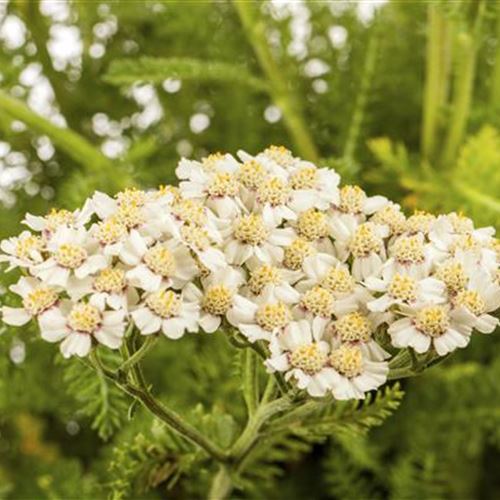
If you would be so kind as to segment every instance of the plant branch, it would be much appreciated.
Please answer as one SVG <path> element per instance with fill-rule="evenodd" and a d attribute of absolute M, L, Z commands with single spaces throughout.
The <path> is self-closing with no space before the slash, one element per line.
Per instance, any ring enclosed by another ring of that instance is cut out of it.
<path fill-rule="evenodd" d="M 233 4 L 241 20 L 243 27 L 256 55 L 259 64 L 269 80 L 271 97 L 275 103 L 282 111 L 285 125 L 293 139 L 301 156 L 314 162 L 318 161 L 319 157 L 316 147 L 304 120 L 298 101 L 290 88 L 289 83 L 270 50 L 266 37 L 265 23 L 255 15 L 255 6 L 252 2 L 240 1 L 235 0 Z"/>

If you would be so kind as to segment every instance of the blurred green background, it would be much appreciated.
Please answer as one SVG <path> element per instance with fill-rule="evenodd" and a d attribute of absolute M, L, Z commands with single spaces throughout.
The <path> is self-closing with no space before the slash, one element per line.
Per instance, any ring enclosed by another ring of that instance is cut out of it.
<path fill-rule="evenodd" d="M 199 158 L 216 151 L 235 153 L 240 148 L 254 153 L 271 144 L 285 145 L 297 155 L 337 169 L 344 181 L 360 183 L 370 194 L 384 194 L 408 210 L 462 211 L 480 225 L 500 226 L 500 3 L 477 0 L 448 1 L 272 2 L 125 1 L 121 2 L 12 0 L 0 4 L 0 238 L 18 233 L 24 212 L 43 214 L 52 206 L 75 208 L 95 189 L 114 192 L 126 186 L 152 187 L 174 181 L 174 168 L 180 156 Z M 498 332 L 488 338 L 476 335 L 468 349 L 421 377 L 403 382 L 406 394 L 399 409 L 379 427 L 366 434 L 341 434 L 311 442 L 295 436 L 270 443 L 267 455 L 253 465 L 238 498 L 391 499 L 496 499 L 500 497 L 500 358 Z M 76 362 L 61 362 L 53 347 L 38 340 L 33 329 L 17 330 L 2 328 L 0 336 L 0 498 L 200 498 L 213 471 L 197 455 L 111 387 Z M 243 406 L 238 392 L 237 361 L 222 337 L 208 340 L 198 337 L 161 343 L 148 364 L 147 374 L 166 401 L 224 442 L 243 423 Z M 3 289 L 17 274 L 1 274 Z M 396 388 L 387 398 L 400 399 Z"/>

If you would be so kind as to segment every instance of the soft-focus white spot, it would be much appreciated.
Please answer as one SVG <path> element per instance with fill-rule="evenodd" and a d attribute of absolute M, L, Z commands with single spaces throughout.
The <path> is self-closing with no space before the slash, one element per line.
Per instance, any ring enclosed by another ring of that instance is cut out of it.
<path fill-rule="evenodd" d="M 176 150 L 180 157 L 188 157 L 192 154 L 193 150 L 193 147 L 189 141 L 185 139 L 183 139 L 178 142 L 176 146 Z"/>
<path fill-rule="evenodd" d="M 348 36 L 348 32 L 346 28 L 342 26 L 338 25 L 337 26 L 333 26 L 329 28 L 328 33 L 329 38 L 331 43 L 333 47 L 338 49 L 343 47 L 345 44 Z"/>
<path fill-rule="evenodd" d="M 9 354 L 11 361 L 15 364 L 19 364 L 23 363 L 26 357 L 26 353 L 25 346 L 24 342 L 19 340 L 15 340 L 12 344 Z"/>
<path fill-rule="evenodd" d="M 69 435 L 73 436 L 79 433 L 80 429 L 80 426 L 77 421 L 73 420 L 71 420 L 67 422 L 66 426 L 66 430 Z"/>
<path fill-rule="evenodd" d="M 312 87 L 315 92 L 319 94 L 323 94 L 327 92 L 328 90 L 328 84 L 325 80 L 321 79 L 317 79 L 312 82 Z"/>
<path fill-rule="evenodd" d="M 102 144 L 101 149 L 106 156 L 110 158 L 117 158 L 125 153 L 126 147 L 126 142 L 122 139 L 108 139 Z"/>
<path fill-rule="evenodd" d="M 364 1 L 358 2 L 357 7 L 357 15 L 360 20 L 365 24 L 369 24 L 375 16 L 376 11 L 384 5 L 389 0 L 373 0 L 369 1 Z"/>
<path fill-rule="evenodd" d="M 13 120 L 11 123 L 11 130 L 15 132 L 22 132 L 26 130 L 28 130 L 27 129 L 26 125 L 22 122 L 18 120 Z"/>
<path fill-rule="evenodd" d="M 26 28 L 21 19 L 13 15 L 7 15 L 0 25 L 0 39 L 8 50 L 9 49 L 14 50 L 22 47 L 25 42 L 26 36 Z"/>
<path fill-rule="evenodd" d="M 105 53 L 105 46 L 101 43 L 93 43 L 89 48 L 89 54 L 91 58 L 97 59 L 103 57 Z"/>
<path fill-rule="evenodd" d="M 315 58 L 310 60 L 305 64 L 304 68 L 304 72 L 307 77 L 314 78 L 323 75 L 330 70 L 330 66 L 323 61 L 317 58 Z"/>
<path fill-rule="evenodd" d="M 42 69 L 41 63 L 31 63 L 22 71 L 19 77 L 19 80 L 22 85 L 30 87 L 32 86 L 39 80 Z"/>
<path fill-rule="evenodd" d="M 279 121 L 281 119 L 282 115 L 281 111 L 278 107 L 274 105 L 271 105 L 266 108 L 264 112 L 264 119 L 270 123 L 275 123 Z"/>
<path fill-rule="evenodd" d="M 153 86 L 148 84 L 149 85 L 138 85 L 133 87 L 131 91 L 133 97 L 137 103 L 144 106 L 148 104 L 155 96 L 155 91 Z"/>
<path fill-rule="evenodd" d="M 50 33 L 51 37 L 47 44 L 47 47 L 52 58 L 55 69 L 61 71 L 65 69 L 69 64 L 75 66 L 80 63 L 83 47 L 83 43 L 80 34 L 80 30 L 75 26 L 69 26 L 58 24 L 53 24 L 50 29 Z"/>
<path fill-rule="evenodd" d="M 69 20 L 70 14 L 70 10 L 69 3 L 64 0 L 42 0 L 40 3 L 40 11 L 43 15 L 51 18 L 55 22 L 64 22 Z"/>
<path fill-rule="evenodd" d="M 27 182 L 23 187 L 26 194 L 30 196 L 34 196 L 37 195 L 40 191 L 40 185 L 34 182 Z"/>
<path fill-rule="evenodd" d="M 37 154 L 41 161 L 48 161 L 54 156 L 55 150 L 52 143 L 48 137 L 44 136 L 38 138 L 37 143 Z"/>
<path fill-rule="evenodd" d="M 170 93 L 175 93 L 179 91 L 182 85 L 182 84 L 181 80 L 172 78 L 167 78 L 169 79 L 164 80 L 162 84 L 163 89 L 167 92 Z"/>
<path fill-rule="evenodd" d="M 1 158 L 7 155 L 11 149 L 11 147 L 9 143 L 0 141 L 0 158 Z"/>
<path fill-rule="evenodd" d="M 55 193 L 54 189 L 50 186 L 43 186 L 40 192 L 42 198 L 46 200 L 49 200 L 53 198 Z"/>
<path fill-rule="evenodd" d="M 193 133 L 198 134 L 202 132 L 208 128 L 210 124 L 210 117 L 203 113 L 197 113 L 192 115 L 190 119 L 190 128 Z"/>

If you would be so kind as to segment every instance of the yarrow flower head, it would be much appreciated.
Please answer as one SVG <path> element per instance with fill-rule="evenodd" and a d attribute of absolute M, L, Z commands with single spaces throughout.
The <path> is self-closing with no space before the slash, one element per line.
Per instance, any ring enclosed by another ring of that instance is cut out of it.
<path fill-rule="evenodd" d="M 336 171 L 301 159 L 283 146 L 271 146 L 256 155 L 216 153 L 197 160 L 182 159 L 175 170 L 180 184 L 151 190 L 128 188 L 112 196 L 97 191 L 76 211 L 54 209 L 44 216 L 27 214 L 23 222 L 28 229 L 1 242 L 0 263 L 23 274 L 10 288 L 1 312 L 4 323 L 18 327 L 33 321 L 38 325 L 41 339 L 58 344 L 64 357 L 87 356 L 97 347 L 119 349 L 127 336 L 166 337 L 173 341 L 189 334 L 222 332 L 239 347 L 253 345 L 265 358 L 265 368 L 311 396 L 344 399 L 360 399 L 386 382 L 392 357 L 401 349 L 411 349 L 428 361 L 467 346 L 474 331 L 490 334 L 499 323 L 495 313 L 500 306 L 500 246 L 492 228 L 475 228 L 472 220 L 458 212 L 439 216 L 419 211 L 406 216 L 401 207 L 382 196 L 371 196 L 358 185 L 343 185 Z"/>

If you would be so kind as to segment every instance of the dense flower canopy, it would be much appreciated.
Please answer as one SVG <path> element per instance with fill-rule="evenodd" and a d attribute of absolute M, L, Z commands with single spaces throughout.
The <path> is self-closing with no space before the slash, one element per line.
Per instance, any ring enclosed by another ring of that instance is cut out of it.
<path fill-rule="evenodd" d="M 174 340 L 188 333 L 239 332 L 248 342 L 265 344 L 267 370 L 280 372 L 315 398 L 331 394 L 338 399 L 360 398 L 386 381 L 391 357 L 401 348 L 443 356 L 468 345 L 473 330 L 490 334 L 499 322 L 491 313 L 500 307 L 499 243 L 492 228 L 475 229 L 471 220 L 457 213 L 437 216 L 419 211 L 407 217 L 396 204 L 381 196 L 368 196 L 359 186 L 341 185 L 338 173 L 295 157 L 284 147 L 272 146 L 254 156 L 240 151 L 236 158 L 228 154 L 213 154 L 199 161 L 182 159 L 176 170 L 180 186 L 163 186 L 151 192 L 130 188 L 112 197 L 97 191 L 79 211 L 54 210 L 44 217 L 27 215 L 24 222 L 30 229 L 1 243 L 2 261 L 24 273 L 11 290 L 22 298 L 21 308 L 2 307 L 3 322 L 20 326 L 35 318 L 44 341 L 59 342 L 63 356 L 87 356 L 95 343 L 117 350 L 131 327 L 146 335 L 161 333 Z"/>

